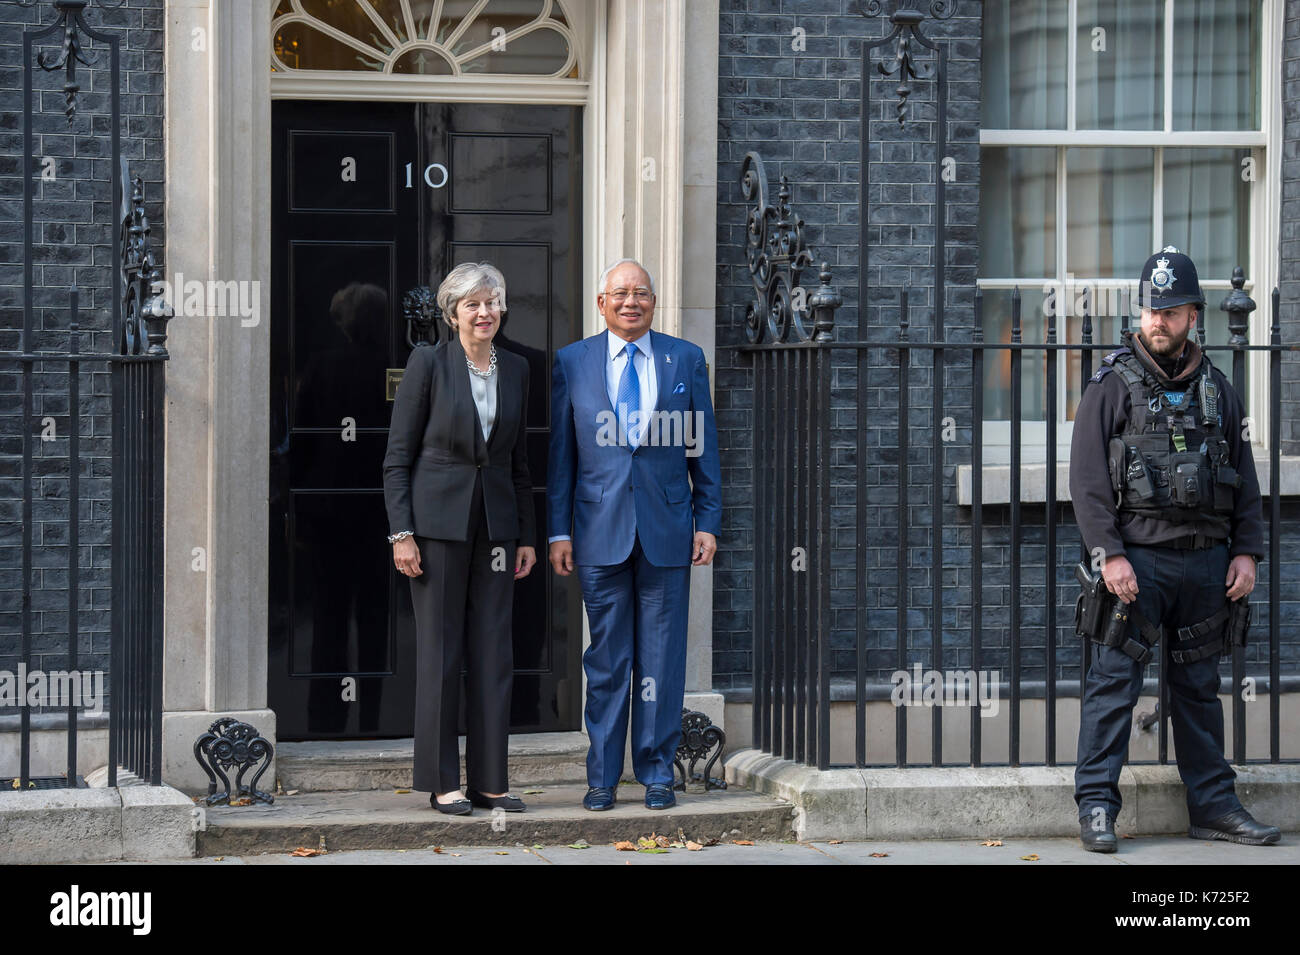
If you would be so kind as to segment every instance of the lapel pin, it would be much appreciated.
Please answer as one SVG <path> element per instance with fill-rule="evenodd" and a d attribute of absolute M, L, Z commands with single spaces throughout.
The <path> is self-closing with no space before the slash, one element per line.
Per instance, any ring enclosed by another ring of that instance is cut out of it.
<path fill-rule="evenodd" d="M 667 364 L 671 364 L 672 360 L 670 355 L 665 355 L 665 363 Z"/>

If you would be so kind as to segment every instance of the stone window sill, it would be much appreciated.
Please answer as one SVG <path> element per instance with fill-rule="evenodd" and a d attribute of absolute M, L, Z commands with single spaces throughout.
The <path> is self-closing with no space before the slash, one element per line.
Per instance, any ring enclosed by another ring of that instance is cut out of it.
<path fill-rule="evenodd" d="M 983 466 L 982 503 L 988 505 L 1008 504 L 1010 500 L 1010 466 L 1005 464 Z M 1046 499 L 1046 463 L 1022 464 L 1020 495 L 1022 503 L 1043 503 Z M 1282 455 L 1280 460 L 1282 498 L 1300 496 L 1300 456 Z M 966 507 L 972 506 L 971 479 L 973 469 L 971 465 L 957 465 L 958 505 Z M 1265 451 L 1256 447 L 1254 454 L 1262 494 L 1266 500 L 1270 492 L 1269 454 Z M 1069 462 L 1057 462 L 1056 496 L 1059 503 L 1071 501 L 1069 486 Z"/>

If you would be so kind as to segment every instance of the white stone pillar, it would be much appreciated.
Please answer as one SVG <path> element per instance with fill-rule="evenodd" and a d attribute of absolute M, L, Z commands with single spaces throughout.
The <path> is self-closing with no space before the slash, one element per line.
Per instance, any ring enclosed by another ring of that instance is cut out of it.
<path fill-rule="evenodd" d="M 270 35 L 271 0 L 255 0 L 252 18 L 247 5 L 194 0 L 169 0 L 166 31 L 166 278 L 247 283 L 256 303 L 256 316 L 184 315 L 181 289 L 172 290 L 178 316 L 170 323 L 168 339 L 165 546 L 164 781 L 194 792 L 207 784 L 191 753 L 194 740 L 217 717 L 228 715 L 249 721 L 274 742 L 275 716 L 266 706 L 268 583 L 267 498 L 268 492 L 270 169 L 255 164 L 270 155 Z"/>

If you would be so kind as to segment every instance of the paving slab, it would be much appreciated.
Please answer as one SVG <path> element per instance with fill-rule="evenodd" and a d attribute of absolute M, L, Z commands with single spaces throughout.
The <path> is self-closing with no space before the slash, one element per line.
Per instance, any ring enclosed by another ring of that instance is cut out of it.
<path fill-rule="evenodd" d="M 1084 851 L 1077 839 L 1051 838 L 1004 839 L 1001 846 L 985 846 L 981 840 L 949 840 L 874 842 L 828 842 L 758 841 L 752 846 L 738 845 L 729 840 L 696 851 L 673 849 L 660 853 L 619 851 L 608 843 L 577 849 L 562 845 L 444 846 L 394 850 L 331 851 L 317 857 L 294 857 L 285 852 L 179 860 L 184 865 L 279 865 L 302 866 L 364 865 L 791 865 L 976 865 L 1032 867 L 1065 865 L 1113 867 L 1184 866 L 1300 865 L 1300 833 L 1286 833 L 1278 846 L 1256 847 L 1196 840 L 1175 836 L 1157 836 L 1122 839 L 1117 854 L 1101 854 Z M 158 860 L 153 864 L 177 864 L 175 860 Z"/>

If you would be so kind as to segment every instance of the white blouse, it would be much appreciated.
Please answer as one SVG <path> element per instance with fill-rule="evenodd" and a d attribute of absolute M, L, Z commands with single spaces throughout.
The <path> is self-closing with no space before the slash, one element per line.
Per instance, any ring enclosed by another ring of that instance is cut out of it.
<path fill-rule="evenodd" d="M 480 421 L 483 437 L 486 442 L 493 428 L 497 414 L 497 381 L 498 371 L 494 370 L 488 378 L 482 378 L 470 371 L 467 366 L 466 373 L 470 379 L 471 390 Z"/>

